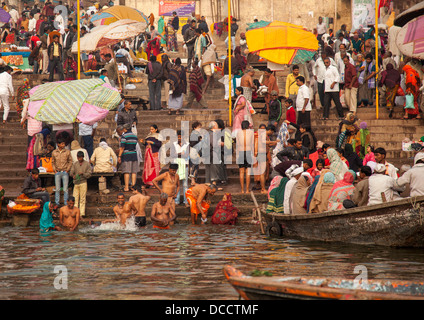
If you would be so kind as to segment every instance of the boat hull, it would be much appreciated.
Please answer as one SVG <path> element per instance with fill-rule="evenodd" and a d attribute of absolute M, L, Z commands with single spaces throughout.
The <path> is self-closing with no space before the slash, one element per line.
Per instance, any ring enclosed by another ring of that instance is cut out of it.
<path fill-rule="evenodd" d="M 341 242 L 365 245 L 376 245 L 396 247 L 424 247 L 424 197 L 418 197 L 399 200 L 389 203 L 332 212 L 326 212 L 318 214 L 295 215 L 263 214 L 267 224 L 268 233 L 274 233 L 289 238 L 302 239 L 314 241 Z"/>
<path fill-rule="evenodd" d="M 286 277 L 273 276 L 269 277 L 258 277 L 246 276 L 238 270 L 231 266 L 225 266 L 224 270 L 224 274 L 226 278 L 243 299 L 248 300 L 358 300 L 420 300 L 424 299 L 424 282 L 415 282 L 391 280 L 380 280 L 357 282 L 351 279 L 307 277 L 292 276 Z"/>

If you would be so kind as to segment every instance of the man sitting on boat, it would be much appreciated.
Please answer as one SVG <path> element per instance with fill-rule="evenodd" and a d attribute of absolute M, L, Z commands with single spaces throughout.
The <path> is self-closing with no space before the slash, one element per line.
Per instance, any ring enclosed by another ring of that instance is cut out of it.
<path fill-rule="evenodd" d="M 414 161 L 414 165 L 411 169 L 404 173 L 401 177 L 396 180 L 396 184 L 398 187 L 402 187 L 409 183 L 411 189 L 410 194 L 411 197 L 422 196 L 424 195 L 424 152 L 420 152 L 415 155 Z"/>
<path fill-rule="evenodd" d="M 379 204 L 396 200 L 399 200 L 400 198 L 396 191 L 403 192 L 404 188 L 402 188 L 396 185 L 396 180 L 386 174 L 386 167 L 383 163 L 378 163 L 374 169 L 374 173 L 369 179 L 369 198 L 368 205 L 372 205 Z"/>

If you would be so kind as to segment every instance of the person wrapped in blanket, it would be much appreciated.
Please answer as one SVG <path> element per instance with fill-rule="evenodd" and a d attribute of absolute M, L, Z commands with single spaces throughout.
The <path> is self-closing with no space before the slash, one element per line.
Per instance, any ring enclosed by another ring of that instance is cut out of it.
<path fill-rule="evenodd" d="M 61 228 L 55 225 L 53 221 L 53 215 L 55 214 L 58 207 L 57 205 L 50 201 L 44 204 L 42 214 L 39 223 L 41 233 L 42 232 L 46 232 L 54 230 L 61 231 Z"/>
<path fill-rule="evenodd" d="M 198 219 L 198 215 L 201 214 L 201 224 L 205 224 L 207 221 L 207 214 L 210 207 L 210 202 L 208 199 L 209 196 L 213 196 L 217 190 L 216 186 L 212 184 L 197 184 L 187 190 L 186 195 L 187 200 L 190 207 L 191 218 L 192 224 L 196 224 Z"/>
<path fill-rule="evenodd" d="M 237 221 L 239 210 L 233 205 L 232 200 L 232 196 L 230 193 L 226 193 L 216 207 L 211 220 L 212 224 L 235 225 Z"/>

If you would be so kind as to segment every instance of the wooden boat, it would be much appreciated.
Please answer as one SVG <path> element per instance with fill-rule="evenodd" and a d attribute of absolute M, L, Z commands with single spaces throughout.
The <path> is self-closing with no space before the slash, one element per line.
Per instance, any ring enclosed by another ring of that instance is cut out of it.
<path fill-rule="evenodd" d="M 424 282 L 415 282 L 391 280 L 371 280 L 359 282 L 351 279 L 289 276 L 273 276 L 269 277 L 265 276 L 257 277 L 248 276 L 231 266 L 224 267 L 224 274 L 227 279 L 243 299 L 248 300 L 313 300 L 317 299 L 342 300 L 420 300 L 424 299 Z"/>
<path fill-rule="evenodd" d="M 266 222 L 266 231 L 268 235 L 276 235 L 290 238 L 316 241 L 341 242 L 365 245 L 378 245 L 396 247 L 424 247 L 424 195 L 376 205 L 329 212 L 296 215 L 272 214 L 265 213 L 263 216 Z"/>

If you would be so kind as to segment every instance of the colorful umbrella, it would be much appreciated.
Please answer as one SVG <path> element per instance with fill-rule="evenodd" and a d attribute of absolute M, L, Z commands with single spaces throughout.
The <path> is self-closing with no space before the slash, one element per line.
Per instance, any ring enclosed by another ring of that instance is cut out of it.
<path fill-rule="evenodd" d="M 137 21 L 142 22 L 148 23 L 148 18 L 141 12 L 136 9 L 129 7 L 125 6 L 117 5 L 101 11 L 93 15 L 90 20 L 95 26 L 104 25 L 108 25 L 122 19 L 129 19 Z"/>
<path fill-rule="evenodd" d="M 315 54 L 318 49 L 318 42 L 314 34 L 308 31 L 304 27 L 300 26 L 278 21 L 274 21 L 264 27 L 256 28 L 250 30 L 246 32 L 246 38 L 248 47 L 250 52 L 255 52 L 264 59 L 279 64 L 296 64 L 303 63 L 311 59 Z"/>
<path fill-rule="evenodd" d="M 4 9 L 0 9 L 0 22 L 3 23 L 8 23 L 11 18 L 10 14 L 6 11 Z"/>
<path fill-rule="evenodd" d="M 121 102 L 121 96 L 117 89 L 113 88 L 100 79 L 85 79 L 81 80 L 52 82 L 37 86 L 30 90 L 30 100 L 28 108 L 28 112 L 31 117 L 37 120 L 45 122 L 49 124 L 65 124 L 74 123 L 77 119 L 86 124 L 92 124 L 105 118 L 110 110 L 116 107 Z"/>
<path fill-rule="evenodd" d="M 92 29 L 91 32 L 82 37 L 80 41 L 80 50 L 86 52 L 92 52 L 100 49 L 107 46 L 115 44 L 121 41 L 126 39 L 133 38 L 141 33 L 143 33 L 147 27 L 147 24 L 144 22 L 139 22 L 134 20 L 124 19 L 125 20 L 120 20 L 108 25 L 99 26 Z M 78 50 L 78 43 L 77 41 L 72 44 L 72 52 L 77 54 Z"/>

